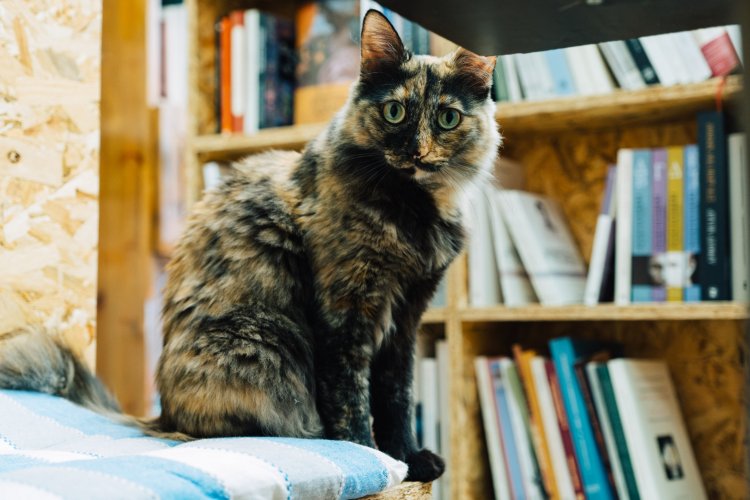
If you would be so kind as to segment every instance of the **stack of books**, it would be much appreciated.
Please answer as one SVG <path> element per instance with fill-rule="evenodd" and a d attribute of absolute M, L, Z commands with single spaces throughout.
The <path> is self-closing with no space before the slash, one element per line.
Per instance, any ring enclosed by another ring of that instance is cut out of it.
<path fill-rule="evenodd" d="M 233 11 L 216 22 L 216 91 L 215 102 L 218 131 L 222 133 L 238 133 L 251 134 L 262 128 L 291 125 L 293 116 L 293 102 L 295 82 L 294 22 L 281 17 L 254 9 Z"/>
<path fill-rule="evenodd" d="M 543 498 L 579 499 L 612 499 L 707 498 L 667 365 L 664 361 L 620 358 L 621 346 L 617 344 L 559 338 L 549 342 L 550 359 L 531 350 L 514 347 L 513 357 L 476 357 L 475 367 L 494 490 L 496 499 Z"/>
<path fill-rule="evenodd" d="M 726 135 L 724 116 L 719 112 L 705 112 L 698 115 L 698 144 L 655 148 L 623 149 L 617 153 L 617 167 L 612 167 L 607 179 L 606 197 L 597 224 L 585 293 L 585 301 L 588 305 L 610 300 L 613 292 L 616 304 L 625 304 L 643 302 L 748 301 L 748 247 L 746 176 L 746 159 L 744 133 Z"/>
<path fill-rule="evenodd" d="M 735 25 L 653 36 L 534 53 L 507 55 L 499 58 L 494 77 L 494 96 L 496 101 L 508 101 L 535 100 L 576 95 L 581 96 L 608 93 L 618 87 L 627 90 L 634 90 L 657 84 L 666 86 L 700 82 L 716 76 L 723 76 L 739 70 L 741 58 L 740 28 Z"/>

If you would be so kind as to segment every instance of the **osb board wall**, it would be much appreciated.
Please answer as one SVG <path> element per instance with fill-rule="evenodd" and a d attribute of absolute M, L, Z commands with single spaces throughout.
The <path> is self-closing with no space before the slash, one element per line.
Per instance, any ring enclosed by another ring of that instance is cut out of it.
<path fill-rule="evenodd" d="M 28 323 L 43 324 L 58 331 L 93 364 L 95 323 L 98 208 L 98 175 L 101 0 L 5 0 L 0 3 L 0 169 L 0 335 Z"/>

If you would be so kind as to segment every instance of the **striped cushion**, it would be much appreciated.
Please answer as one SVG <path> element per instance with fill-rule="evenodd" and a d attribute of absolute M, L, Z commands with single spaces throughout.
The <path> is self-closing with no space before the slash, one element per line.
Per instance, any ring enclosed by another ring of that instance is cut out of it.
<path fill-rule="evenodd" d="M 355 498 L 379 492 L 401 482 L 406 474 L 407 466 L 378 451 L 348 442 L 283 438 L 215 438 L 184 443 L 147 437 L 136 429 L 121 425 L 61 398 L 31 392 L 0 390 L 0 498 L 107 498 L 171 498 L 175 499 L 194 498 L 312 499 Z"/>

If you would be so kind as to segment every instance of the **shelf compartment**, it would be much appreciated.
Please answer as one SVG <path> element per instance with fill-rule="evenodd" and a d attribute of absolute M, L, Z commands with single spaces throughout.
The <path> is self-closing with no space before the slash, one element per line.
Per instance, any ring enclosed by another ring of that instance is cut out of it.
<path fill-rule="evenodd" d="M 550 322 L 561 321 L 569 322 L 582 321 L 640 321 L 731 320 L 745 320 L 750 317 L 748 304 L 733 302 L 701 302 L 699 303 L 656 303 L 625 305 L 603 304 L 595 306 L 576 305 L 562 306 L 553 306 L 533 305 L 521 307 L 506 307 L 502 306 L 483 308 L 466 308 L 459 310 L 460 319 L 464 322 L 537 322 L 546 321 Z"/>

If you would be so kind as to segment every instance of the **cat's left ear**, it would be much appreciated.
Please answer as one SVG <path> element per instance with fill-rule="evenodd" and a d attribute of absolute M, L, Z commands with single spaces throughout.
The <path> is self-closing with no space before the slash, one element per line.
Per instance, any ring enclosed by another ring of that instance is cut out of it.
<path fill-rule="evenodd" d="M 375 10 L 369 10 L 364 17 L 361 38 L 361 73 L 363 77 L 372 74 L 382 73 L 398 66 L 406 60 L 406 51 L 398 34 L 386 17 L 381 13 Z"/>
<path fill-rule="evenodd" d="M 491 87 L 493 74 L 497 58 L 494 56 L 481 56 L 474 53 L 463 48 L 459 48 L 453 54 L 453 63 L 457 72 L 472 80 L 474 85 L 489 89 Z"/>

